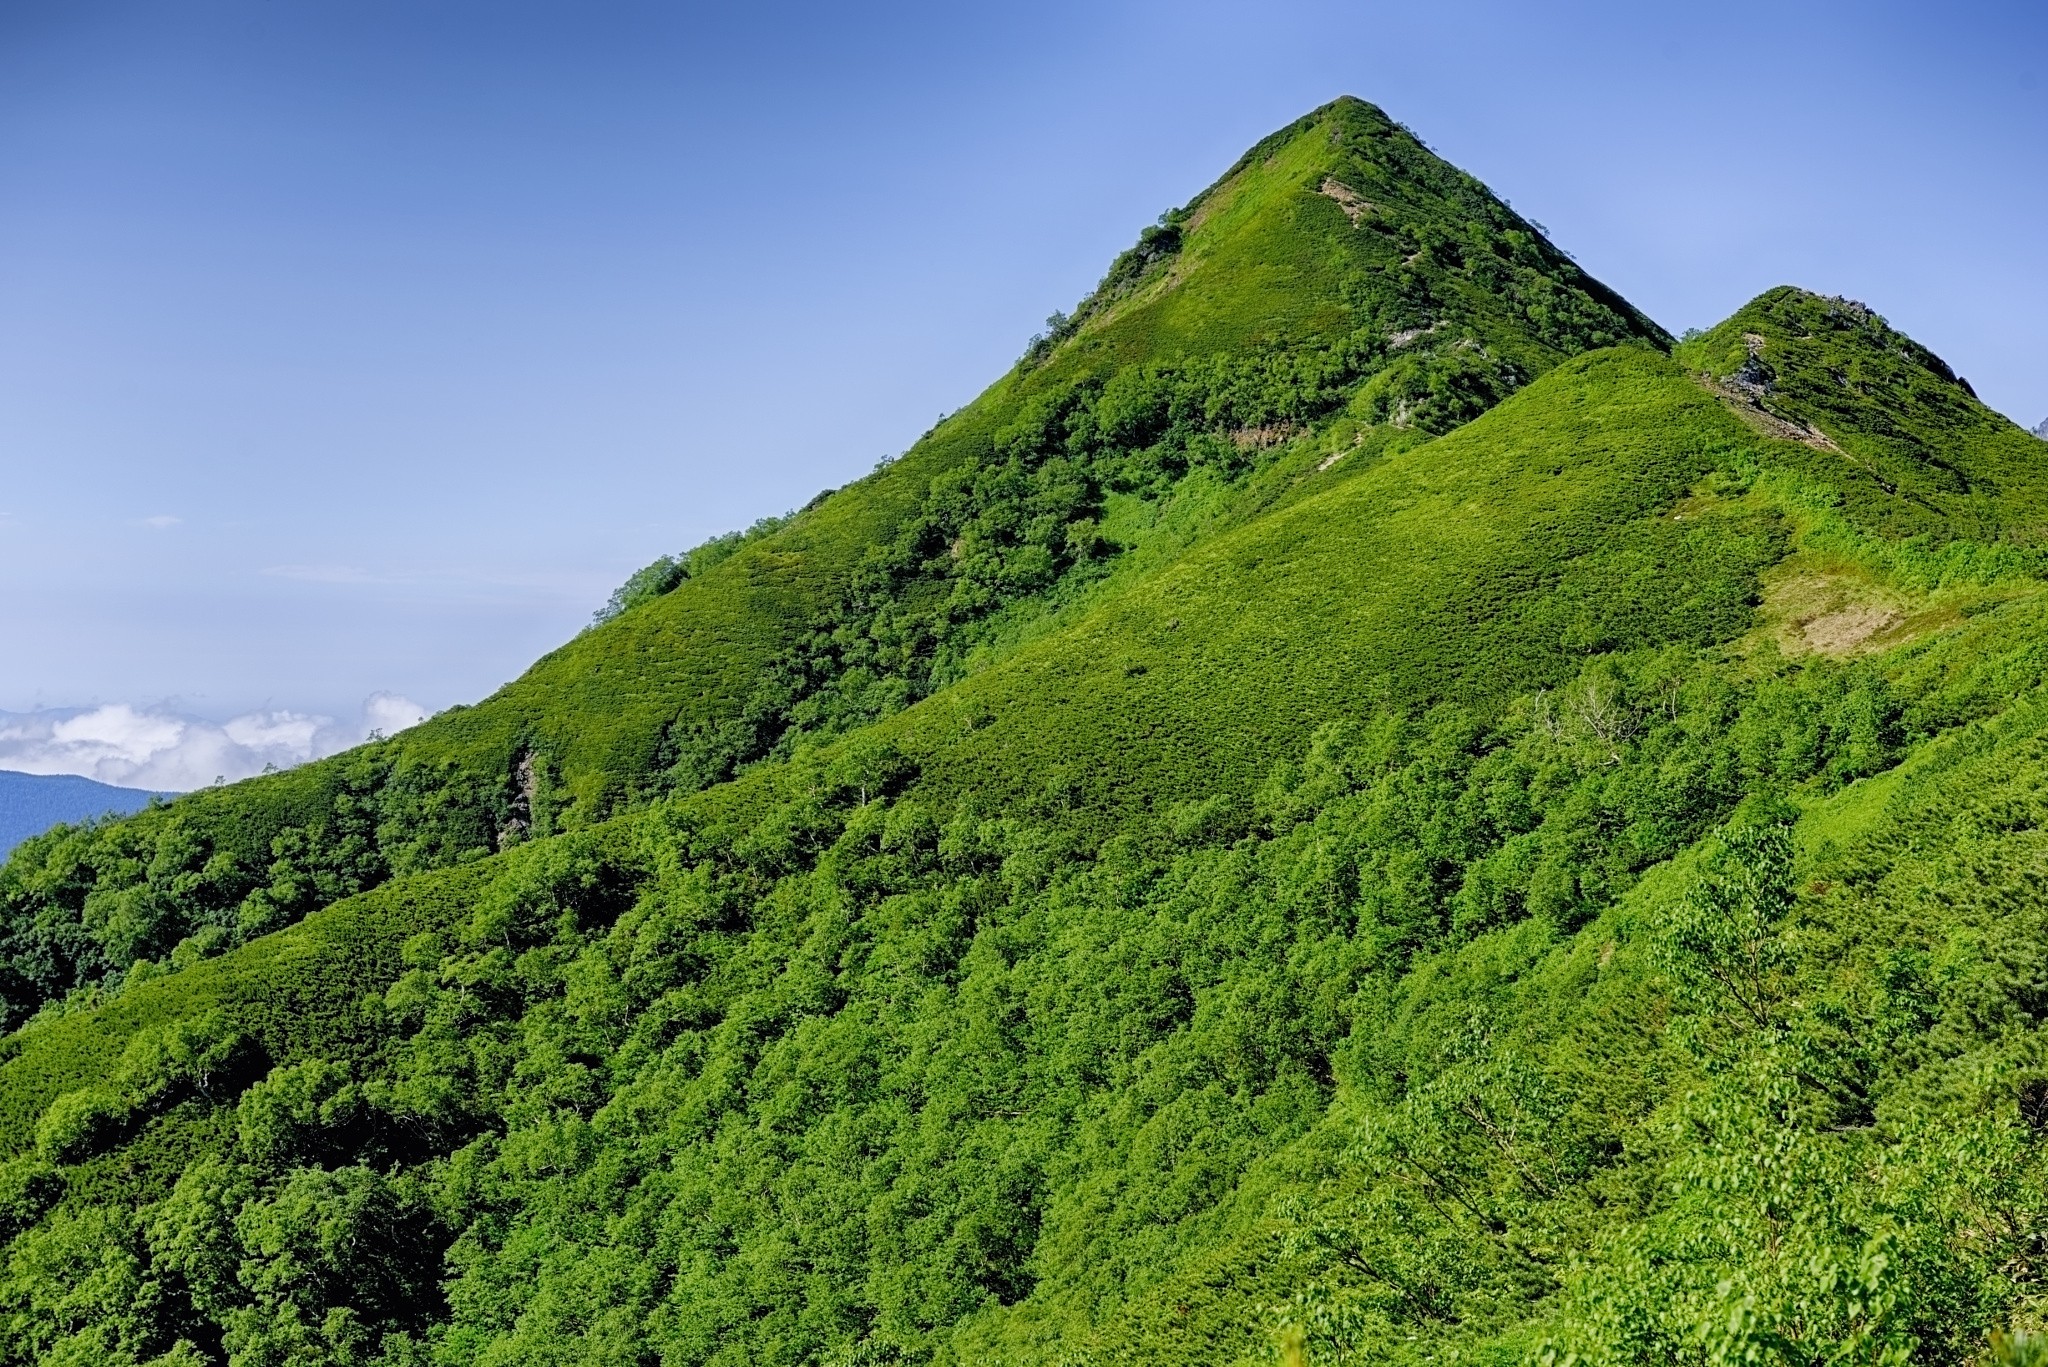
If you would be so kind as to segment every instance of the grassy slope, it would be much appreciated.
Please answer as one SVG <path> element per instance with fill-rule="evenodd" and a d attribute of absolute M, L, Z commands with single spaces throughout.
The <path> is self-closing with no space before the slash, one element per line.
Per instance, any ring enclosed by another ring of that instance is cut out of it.
<path fill-rule="evenodd" d="M 921 517 L 949 476 L 998 465 L 998 437 L 1035 404 L 1140 368 L 1331 347 L 1387 348 L 1354 409 L 1283 445 L 1244 486 L 1190 481 L 1161 506 L 1122 492 L 1111 496 L 1102 528 L 1129 551 L 1096 598 L 1109 597 L 1207 537 L 1336 480 L 1427 435 L 1395 419 L 1449 369 L 1485 370 L 1510 388 L 1575 352 L 1627 337 L 1661 346 L 1665 334 L 1590 278 L 1518 216 L 1369 105 L 1341 99 L 1271 136 L 1183 211 L 1179 253 L 1090 302 L 1085 325 L 1038 363 L 1023 364 L 881 471 L 814 503 L 786 526 L 668 594 L 578 636 L 479 705 L 454 709 L 396 738 L 290 772 L 193 795 L 65 848 L 34 851 L 0 875 L 11 918 L 40 927 L 20 954 L 29 979 L 0 981 L 13 1016 L 73 982 L 120 970 L 136 955 L 161 957 L 197 931 L 234 944 L 251 889 L 297 889 L 254 915 L 259 930 L 290 920 L 338 893 L 308 894 L 309 881 L 351 839 L 373 843 L 356 874 L 329 880 L 343 892 L 383 877 L 476 857 L 531 814 L 543 830 L 583 826 L 660 795 L 669 739 L 735 719 L 765 679 L 840 608 L 875 549 Z M 1085 612 L 1067 592 L 1006 607 L 996 656 Z M 125 900 L 136 929 L 100 933 L 84 904 Z M 529 815 L 519 789 L 522 755 L 539 757 L 542 786 Z M 298 868 L 274 882 L 273 841 L 302 841 Z M 1356 222 L 1327 190 L 1338 183 L 1373 197 Z M 945 594 L 941 583 L 910 586 L 910 593 Z"/>
<path fill-rule="evenodd" d="M 1759 296 L 1728 320 L 1677 349 L 1676 360 L 1704 377 L 1727 386 L 1755 356 L 1755 390 L 1736 391 L 1740 406 L 1813 429 L 1838 449 L 1785 450 L 1785 459 L 1841 492 L 1844 509 L 1863 524 L 1892 537 L 1969 538 L 2034 546 L 2048 536 L 2048 507 L 2042 503 L 2043 447 L 2028 432 L 1974 399 L 1945 363 L 1861 305 L 1784 286 Z"/>
<path fill-rule="evenodd" d="M 363 995 L 401 972 L 400 947 L 411 934 L 450 923 L 468 913 L 493 870 L 477 864 L 398 881 L 335 905 L 287 931 L 262 938 L 234 953 L 131 988 L 103 1007 L 46 1021 L 8 1037 L 0 1049 L 8 1082 L 0 1088 L 0 1132 L 7 1152 L 20 1152 L 33 1140 L 36 1117 L 56 1094 L 112 1075 L 129 1040 L 140 1031 L 223 1007 L 269 1058 L 373 1055 L 376 1045 L 358 1010 Z M 149 1170 L 149 1188 L 175 1178 L 177 1168 Z"/>
<path fill-rule="evenodd" d="M 1714 471 L 1760 464 L 1840 489 L 1843 513 L 1866 535 L 2038 539 L 2048 501 L 2038 450 L 1893 338 L 1852 313 L 1834 336 L 1823 300 L 1781 291 L 1666 360 L 1636 348 L 1570 360 L 1494 412 L 1445 438 L 1306 478 L 1295 497 L 1116 590 L 1068 625 L 837 748 L 890 745 L 915 764 L 914 795 L 1067 825 L 1093 844 L 1191 798 L 1241 796 L 1331 717 L 1453 699 L 1480 711 L 1569 678 L 1589 656 L 1644 646 L 1728 642 L 1750 630 L 1759 573 L 1784 551 L 1785 522 L 1763 501 L 1730 500 L 1682 523 L 1669 514 Z M 420 763 L 512 753 L 539 740 L 563 746 L 572 785 L 597 807 L 608 785 L 622 797 L 679 697 L 713 708 L 735 697 L 774 633 L 828 597 L 866 543 L 949 461 L 973 459 L 1019 381 L 1009 379 L 852 497 L 834 498 L 705 579 L 566 646 L 486 705 L 446 717 L 396 742 Z M 227 956 L 133 988 L 106 1007 L 41 1022 L 0 1045 L 0 1143 L 18 1152 L 49 1097 L 103 1074 L 138 1029 L 221 1006 L 276 1060 L 342 1056 L 374 1066 L 383 1047 L 354 1004 L 398 975 L 405 936 L 466 917 L 508 861 L 503 857 L 394 882 Z M 1446 1028 L 1433 1012 L 1470 1009 L 1475 974 L 1495 1006 L 1575 1076 L 1608 1074 L 1615 1110 L 1641 1106 L 1659 1066 L 1642 1058 L 1643 1025 L 1659 1008 L 1629 928 L 1676 885 L 1666 874 L 1561 945 L 1512 927 L 1418 970 L 1387 1009 L 1390 1035 L 1417 1049 Z M 1072 1303 L 1032 1304 L 971 1329 L 968 1342 L 1020 1350 L 1064 1334 L 1093 1335 L 1103 1356 L 1186 1361 L 1239 1351 L 1279 1259 L 1265 1204 L 1276 1191 L 1338 1179 L 1346 1118 L 1340 1107 L 1325 1124 L 1247 1174 L 1219 1241 L 1103 1325 Z M 1931 907 L 1945 822 L 1971 820 L 1963 795 L 1990 779 L 2030 786 L 2034 731 L 2019 713 L 1808 814 L 1808 844 L 1818 865 L 1883 850 L 1924 885 L 1885 904 Z M 1293 289 L 1283 254 L 1237 262 L 1230 244 L 1262 240 L 1230 216 L 1268 214 L 1272 233 L 1354 231 L 1333 200 L 1303 191 L 1330 130 L 1313 122 L 1251 157 L 1210 197 L 1190 239 L 1188 282 L 1211 263 L 1289 327 L 1336 326 L 1321 304 L 1290 316 L 1284 304 L 1331 288 Z M 1965 715 L 1976 670 L 2000 675 L 1980 691 L 2003 698 L 2038 675 L 2043 647 L 2029 596 L 1900 653 L 1886 667 L 1927 679 Z M 1245 313 L 1185 283 L 1138 294 L 1085 328 L 1069 352 L 1240 343 Z M 219 1112 L 190 1103 L 70 1176 L 75 1196 L 149 1198 L 191 1154 L 219 1144 Z M 1838 450 L 1771 439 L 1687 371 L 1728 379 L 1749 355 L 1748 333 L 1774 368 L 1765 411 L 1824 432 Z M 787 795 L 793 770 L 770 766 L 676 805 L 668 815 L 743 824 Z M 660 823 L 634 815 L 582 836 L 619 850 L 660 837 Z M 317 802 L 319 774 L 293 774 L 246 790 Z M 1938 940 L 1952 929 L 1923 918 L 1884 926 L 1883 934 Z M 232 794 L 207 797 L 230 822 L 246 819 Z M 2022 848 L 1997 887 L 2026 881 Z M 1466 985 L 1435 1005 L 1447 975 Z M 1263 194 L 1269 174 L 1290 193 Z"/>
<path fill-rule="evenodd" d="M 1774 556 L 1767 527 L 1727 521 L 1682 534 L 1655 521 L 1747 433 L 1658 356 L 1625 349 L 1571 361 L 1497 410 L 1450 436 L 1401 454 L 1208 544 L 1064 632 L 928 705 L 943 717 L 988 713 L 990 721 L 959 738 L 917 709 L 885 725 L 924 766 L 925 782 L 942 794 L 981 793 L 994 809 L 1081 808 L 1098 832 L 1171 802 L 1251 788 L 1277 757 L 1297 751 L 1317 725 L 1380 700 L 1415 707 L 1450 698 L 1481 708 L 1574 671 L 1594 638 L 1609 648 L 1731 636 L 1745 624 L 1751 574 Z M 1626 620 L 1602 625 L 1612 596 L 1633 592 Z M 1668 576 L 1641 602 L 1644 574 Z"/>
<path fill-rule="evenodd" d="M 1667 511 L 1714 469 L 1758 458 L 1812 472 L 1817 456 L 1798 444 L 1763 437 L 1674 363 L 1632 347 L 1576 359 L 1460 431 L 1368 466 L 1342 465 L 1321 478 L 1329 486 L 1212 540 L 1000 664 L 840 745 L 890 744 L 914 762 L 923 794 L 1068 822 L 1094 840 L 1185 800 L 1248 790 L 1326 720 L 1383 704 L 1421 708 L 1448 699 L 1482 709 L 1570 676 L 1593 651 L 1732 639 L 1749 628 L 1758 574 L 1784 551 L 1771 520 L 1739 509 L 1680 530 Z M 368 943 L 392 905 L 457 907 L 485 863 L 421 876 L 361 897 L 219 961 L 143 986 L 137 1002 L 61 1019 L 8 1039 L 0 1117 L 32 1116 L 49 1096 L 100 1068 L 118 1049 L 91 1038 L 102 1027 L 118 1039 L 176 1007 L 187 982 L 242 983 L 227 998 L 257 1002 L 274 955 L 371 954 Z M 2031 540 L 2048 516 L 2048 467 L 2007 464 L 2009 423 L 1973 404 L 2015 534 Z M 774 766 L 681 802 L 720 825 L 743 822 L 778 799 L 784 770 Z M 1975 531 L 1982 494 L 1933 489 L 1917 511 Z M 664 629 L 671 618 L 653 610 L 628 615 L 635 642 Z M 745 582 L 779 553 L 765 546 L 733 572 Z M 1852 487 L 1861 469 L 1835 456 L 1828 474 Z M 1715 333 L 1752 326 L 1768 295 Z M 702 621 L 684 589 L 672 615 Z M 1890 426 L 1886 412 L 1863 409 L 1856 421 Z M 194 1004 L 215 999 L 211 985 L 189 993 Z M 20 1145 L 25 1127 L 0 1125 Z"/>

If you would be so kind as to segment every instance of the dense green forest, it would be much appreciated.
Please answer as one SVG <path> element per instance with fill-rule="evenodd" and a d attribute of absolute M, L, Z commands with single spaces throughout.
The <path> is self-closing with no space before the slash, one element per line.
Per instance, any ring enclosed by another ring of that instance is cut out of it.
<path fill-rule="evenodd" d="M 424 1367 L 428 1364 L 2021 1363 L 2047 1361 L 2048 623 L 2048 446 L 1983 406 L 1943 362 L 1861 304 L 1783 288 L 1678 341 L 1375 108 L 1347 98 L 1290 124 L 1153 227 L 987 391 L 863 480 L 634 574 L 582 633 L 495 696 L 340 757 L 26 842 L 0 872 L 0 1367 Z"/>

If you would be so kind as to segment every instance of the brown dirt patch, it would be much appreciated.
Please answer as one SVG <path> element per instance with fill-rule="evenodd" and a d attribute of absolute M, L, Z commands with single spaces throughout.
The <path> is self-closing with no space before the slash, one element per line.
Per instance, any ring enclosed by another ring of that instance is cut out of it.
<path fill-rule="evenodd" d="M 1731 385 L 1716 380 L 1708 372 L 1697 372 L 1694 377 L 1701 386 L 1714 394 L 1744 422 L 1765 435 L 1779 439 L 1799 442 L 1812 448 L 1842 455 L 1848 454 L 1822 431 L 1805 423 L 1792 421 L 1764 409 L 1755 397 Z"/>
<path fill-rule="evenodd" d="M 1809 650 L 1832 656 L 1847 655 L 1872 638 L 1900 623 L 1904 616 L 1895 610 L 1875 604 L 1856 604 L 1806 620 L 1795 623 L 1800 639 Z"/>
<path fill-rule="evenodd" d="M 1326 177 L 1318 188 L 1320 193 L 1336 201 L 1353 225 L 1358 226 L 1367 214 L 1377 212 L 1377 206 L 1334 178 Z"/>
<path fill-rule="evenodd" d="M 1810 568 L 1800 571 L 1787 569 L 1770 577 L 1764 592 L 1764 614 L 1769 624 L 1766 630 L 1784 652 L 1792 656 L 1819 654 L 1839 658 L 1889 647 L 1924 634 L 1947 619 L 1948 614 L 1914 603 L 1860 573 Z"/>
<path fill-rule="evenodd" d="M 1228 438 L 1239 450 L 1264 449 L 1281 444 L 1296 435 L 1301 429 L 1293 423 L 1280 423 L 1271 425 L 1233 429 L 1228 432 Z"/>

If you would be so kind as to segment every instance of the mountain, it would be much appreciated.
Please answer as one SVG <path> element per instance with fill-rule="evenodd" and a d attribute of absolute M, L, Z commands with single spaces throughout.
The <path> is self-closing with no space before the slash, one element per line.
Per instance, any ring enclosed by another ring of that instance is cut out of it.
<path fill-rule="evenodd" d="M 194 796 L 118 839 L 166 841 L 161 876 L 194 879 L 194 896 L 152 900 L 151 916 L 19 952 L 32 987 L 0 980 L 0 998 L 15 1012 L 208 930 L 234 941 L 388 877 L 444 866 L 721 781 L 747 766 L 893 711 L 956 680 L 1204 536 L 1476 415 L 1569 355 L 1624 341 L 1668 345 L 1663 331 L 1589 277 L 1510 209 L 1368 105 L 1341 102 L 1273 135 L 1116 261 L 1050 350 L 1020 365 L 880 472 L 755 535 L 677 590 L 625 612 L 555 651 L 498 694 L 344 757 Z M 77 884 L 61 909 L 22 908 L 16 919 L 77 922 L 87 886 Z M 1358 445 L 1337 465 L 1300 438 L 1310 427 Z M 120 896 L 133 878 L 120 854 L 94 890 Z M 297 864 L 280 882 L 270 872 L 281 839 Z"/>
<path fill-rule="evenodd" d="M 26 838 L 38 835 L 61 823 L 79 823 L 110 815 L 126 815 L 147 806 L 153 797 L 172 796 L 102 784 L 82 777 L 66 775 L 36 775 L 0 770 L 0 857 Z"/>
<path fill-rule="evenodd" d="M 1371 106 L 1347 98 L 1298 119 L 1152 227 L 985 392 L 871 477 L 633 577 L 602 620 L 490 699 L 347 755 L 25 843 L 0 872 L 1 1363 L 1120 1362 L 2023 1360 L 2042 1289 L 2035 1240 L 2048 1204 L 2044 827 L 2048 474 L 2034 437 L 1982 406 L 1945 363 L 1858 302 L 1778 288 L 1681 344 L 1580 269 L 1539 230 Z"/>
<path fill-rule="evenodd" d="M 2033 434 L 2045 440 L 2048 440 L 2048 418 L 2044 418 L 2042 422 L 2032 429 Z"/>

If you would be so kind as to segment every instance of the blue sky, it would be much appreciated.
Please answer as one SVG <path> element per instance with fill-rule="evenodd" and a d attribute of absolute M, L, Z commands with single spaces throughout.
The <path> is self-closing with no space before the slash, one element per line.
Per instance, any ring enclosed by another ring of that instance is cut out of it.
<path fill-rule="evenodd" d="M 1071 306 L 1144 223 L 1197 191 L 1262 134 L 1341 92 L 1370 98 L 1547 227 L 1582 263 L 1674 330 L 1711 323 L 1763 288 L 1788 282 L 1863 299 L 1952 361 L 1989 402 L 2030 425 L 2048 414 L 2048 7 L 1859 5 L 1197 4 L 769 6 L 468 3 L 11 3 L 0 23 L 0 710 L 128 707 L 132 715 L 325 717 L 329 744 L 366 726 L 365 699 L 387 693 L 432 709 L 482 696 L 566 636 L 639 564 L 856 478 L 997 376 L 1049 310 Z"/>

